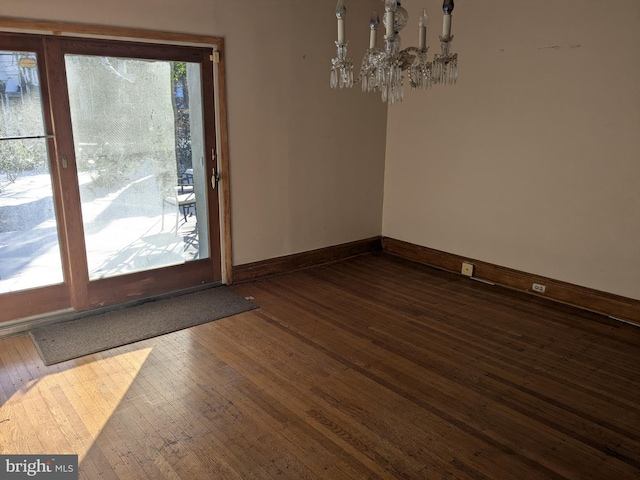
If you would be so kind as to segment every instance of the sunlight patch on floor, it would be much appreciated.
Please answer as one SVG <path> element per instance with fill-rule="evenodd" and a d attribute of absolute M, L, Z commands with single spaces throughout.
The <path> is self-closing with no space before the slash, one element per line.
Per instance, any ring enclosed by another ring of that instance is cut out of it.
<path fill-rule="evenodd" d="M 137 377 L 153 348 L 148 347 L 117 354 L 96 354 L 97 359 L 89 362 L 78 360 L 77 364 L 56 372 L 54 365 L 43 377 L 29 381 L 8 399 L 0 398 L 0 450 L 4 453 L 27 454 L 56 453 L 78 454 L 80 462 L 84 458 Z M 20 445 L 32 445 L 35 436 L 42 446 L 42 451 L 25 451 Z M 38 416 L 24 414 L 28 412 L 38 411 Z"/>

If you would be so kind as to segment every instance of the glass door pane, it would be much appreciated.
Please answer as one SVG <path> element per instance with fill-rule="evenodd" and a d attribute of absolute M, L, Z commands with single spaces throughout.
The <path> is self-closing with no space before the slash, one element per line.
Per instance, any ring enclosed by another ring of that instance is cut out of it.
<path fill-rule="evenodd" d="M 89 275 L 90 280 L 94 280 L 174 265 L 209 257 L 208 222 L 202 117 L 202 101 L 200 81 L 200 64 L 194 63 L 66 54 L 65 61 Z"/>
<path fill-rule="evenodd" d="M 38 70 L 38 58 L 35 52 L 0 51 L 0 294 L 63 283 L 63 274 L 47 147 L 47 137 L 43 117 L 43 109 Z"/>

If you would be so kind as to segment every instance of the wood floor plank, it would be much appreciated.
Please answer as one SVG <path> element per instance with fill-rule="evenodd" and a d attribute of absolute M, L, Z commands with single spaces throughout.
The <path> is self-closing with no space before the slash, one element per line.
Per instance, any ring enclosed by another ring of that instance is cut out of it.
<path fill-rule="evenodd" d="M 247 365 L 246 377 L 259 388 L 270 393 L 273 398 L 285 405 L 301 418 L 310 423 L 308 427 L 303 424 L 300 426 L 307 432 L 313 432 L 312 436 L 326 448 L 329 448 L 338 461 L 344 460 L 350 468 L 354 468 L 360 473 L 354 478 L 387 478 L 384 471 L 366 457 L 361 457 L 358 451 L 348 446 L 344 450 L 340 448 L 333 448 L 334 444 L 324 441 L 324 432 L 320 431 L 321 427 L 309 418 L 308 409 L 318 404 L 310 403 L 314 399 L 304 393 L 308 388 L 307 383 L 291 382 L 290 372 L 282 371 L 282 364 L 274 365 L 274 369 L 260 367 L 265 361 L 264 347 L 250 350 L 237 341 L 227 341 L 228 345 L 238 346 L 234 348 L 225 348 L 220 354 L 237 364 L 239 369 Z M 221 333 L 218 329 L 218 338 Z M 232 330 L 236 329 L 235 323 Z"/>
<path fill-rule="evenodd" d="M 286 402 L 293 408 L 297 408 L 301 416 L 310 416 L 310 422 L 327 434 L 331 434 L 335 441 L 339 441 L 349 447 L 349 451 L 365 463 L 371 462 L 378 467 L 402 477 L 401 472 L 409 473 L 422 468 L 412 467 L 405 465 L 405 460 L 397 457 L 397 447 L 389 445 L 385 436 L 371 430 L 371 426 L 353 422 L 341 409 L 327 402 L 327 397 L 323 397 L 311 389 L 311 395 L 303 393 L 307 390 L 287 389 L 286 379 L 297 376 L 295 370 L 296 358 L 291 358 L 291 362 L 275 371 L 271 372 L 268 377 L 270 381 L 282 375 L 277 387 L 269 390 L 274 395 L 283 395 L 279 398 L 281 402 Z M 330 381 L 331 376 L 321 375 L 316 382 L 311 378 L 301 385 L 315 384 Z M 373 386 L 367 377 L 360 377 L 369 386 L 357 385 L 353 384 L 360 393 Z M 401 398 L 396 399 L 402 403 L 398 405 L 400 411 L 404 411 L 407 407 L 407 403 Z M 433 461 L 440 464 L 441 469 L 447 469 L 446 464 L 436 457 Z M 340 366 L 333 374 L 345 374 L 344 366 Z M 263 349 L 254 353 L 256 359 L 265 353 Z M 251 349 L 245 346 L 243 352 L 251 353 Z M 466 478 L 466 476 L 457 475 L 449 478 Z M 379 446 L 383 446 L 387 449 L 381 452 Z M 342 425 L 349 425 L 349 429 L 345 429 Z M 333 359 L 326 359 L 326 365 Z M 419 442 L 419 437 L 412 440 Z"/>
<path fill-rule="evenodd" d="M 421 421 L 429 425 L 429 430 L 442 438 L 446 438 L 454 444 L 480 445 L 479 439 L 473 437 L 485 437 L 484 440 L 493 440 L 475 431 L 467 425 L 460 422 L 454 415 L 432 405 L 428 409 L 422 408 L 422 417 Z M 381 391 L 374 395 L 379 408 L 386 406 L 384 402 L 390 393 L 404 402 L 400 404 L 391 404 L 381 410 L 389 417 L 389 412 L 400 411 L 405 413 L 415 404 L 422 404 L 422 400 L 404 387 L 405 383 L 401 386 L 395 384 L 398 374 L 389 380 L 377 375 L 371 375 L 363 369 L 359 372 L 375 382 L 366 388 L 362 386 L 357 390 L 359 396 L 364 396 L 368 390 L 377 388 Z M 501 446 L 505 457 L 501 462 L 506 466 L 510 461 L 509 457 L 518 452 L 507 446 Z M 510 471 L 518 478 L 528 478 L 529 469 L 517 472 L 517 467 L 512 465 Z M 391 435 L 388 429 L 379 433 L 381 438 L 387 438 Z M 420 432 L 412 432 L 411 436 L 419 442 L 421 437 Z M 437 458 L 447 458 L 447 451 L 436 453 Z M 401 428 L 408 434 L 412 430 L 403 425 Z M 360 370 L 355 366 L 350 366 L 354 370 Z M 492 444 L 500 446 L 494 439 Z M 536 478 L 540 473 L 536 473 L 532 478 Z M 323 395 L 325 400 L 331 396 Z M 535 463 L 529 462 L 528 468 Z M 341 402 L 332 402 L 338 406 Z M 465 428 L 454 428 L 461 425 Z"/>
<path fill-rule="evenodd" d="M 332 298 L 333 300 L 330 307 L 324 307 L 325 315 L 334 316 L 336 312 L 348 308 L 349 300 L 341 299 L 336 296 L 336 292 L 329 292 L 327 295 L 327 299 Z M 612 418 L 617 419 L 624 418 L 626 417 L 620 415 L 610 403 L 604 403 L 598 400 L 593 400 L 588 403 L 593 406 L 592 409 L 598 411 L 604 408 L 607 410 L 614 410 L 612 413 Z M 582 394 L 571 391 L 567 393 L 567 397 L 571 400 L 577 395 Z M 376 319 L 372 319 L 373 311 L 369 311 L 368 322 L 372 323 Z M 377 328 L 370 324 L 366 327 L 369 330 Z M 532 367 L 528 367 L 527 375 L 532 372 L 534 373 Z M 405 332 L 405 336 L 410 336 L 416 333 Z M 373 341 L 377 341 L 374 335 L 370 335 L 370 337 Z M 387 325 L 382 325 L 380 329 L 388 329 Z M 359 328 L 357 325 L 353 328 Z M 522 371 L 517 374 L 521 375 Z M 506 358 L 504 361 L 507 362 Z"/>
<path fill-rule="evenodd" d="M 320 267 L 231 286 L 238 295 L 252 297 L 260 309 L 52 366 L 43 365 L 28 335 L 0 339 L 0 451 L 4 453 L 79 453 L 81 478 L 122 480 L 217 478 L 234 480 L 293 479 L 520 479 L 599 480 L 640 478 L 640 328 L 419 265 L 393 256 L 371 254 Z"/>

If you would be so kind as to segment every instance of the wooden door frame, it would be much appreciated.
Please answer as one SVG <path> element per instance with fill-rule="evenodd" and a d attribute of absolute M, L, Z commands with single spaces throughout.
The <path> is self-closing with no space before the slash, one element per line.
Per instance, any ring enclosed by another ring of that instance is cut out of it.
<path fill-rule="evenodd" d="M 204 85 L 203 88 L 212 88 L 214 95 L 214 106 L 215 132 L 206 132 L 205 135 L 215 135 L 216 155 L 216 163 L 219 176 L 218 191 L 218 219 L 220 252 L 221 258 L 211 259 L 220 263 L 222 283 L 232 283 L 232 268 L 229 167 L 226 94 L 226 78 L 224 40 L 219 37 L 171 32 L 104 26 L 0 17 L 0 31 L 11 33 L 32 33 L 44 35 L 126 41 L 155 44 L 159 43 L 180 46 L 190 46 L 210 48 L 213 52 L 213 85 Z M 16 319 L 9 312 L 13 309 L 8 309 L 6 319 L 4 312 L 0 312 L 0 322 Z M 51 310 L 39 311 L 36 304 L 26 315 L 47 314 Z M 61 294 L 60 288 L 46 287 L 51 290 L 51 298 Z M 9 295 L 17 301 L 25 293 L 18 292 Z M 157 282 L 158 293 L 163 293 L 163 282 Z M 180 274 L 180 266 L 175 266 L 176 274 Z M 85 305 L 90 309 L 93 305 Z"/>

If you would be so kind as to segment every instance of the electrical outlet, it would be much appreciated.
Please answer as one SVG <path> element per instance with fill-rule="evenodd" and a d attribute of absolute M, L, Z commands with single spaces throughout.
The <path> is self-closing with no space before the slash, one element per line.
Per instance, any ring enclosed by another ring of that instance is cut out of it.
<path fill-rule="evenodd" d="M 535 283 L 533 283 L 532 286 L 532 290 L 538 293 L 545 293 L 546 289 L 546 286 L 541 284 Z"/>
<path fill-rule="evenodd" d="M 462 265 L 461 273 L 466 276 L 470 276 L 469 277 L 473 276 L 474 270 L 474 265 L 470 263 L 466 262 L 463 262 Z"/>

